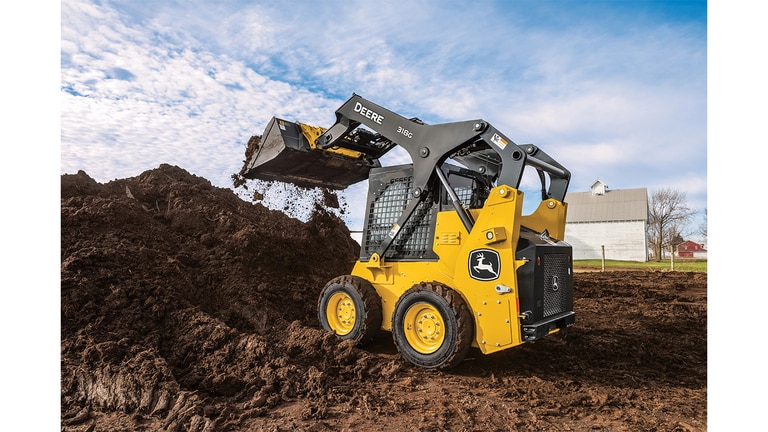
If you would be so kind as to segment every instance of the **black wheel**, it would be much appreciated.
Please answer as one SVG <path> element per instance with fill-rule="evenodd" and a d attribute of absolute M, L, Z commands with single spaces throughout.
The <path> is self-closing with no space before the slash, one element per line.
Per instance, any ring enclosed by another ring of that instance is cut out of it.
<path fill-rule="evenodd" d="M 464 300 L 458 292 L 440 283 L 433 282 L 416 284 L 403 294 L 396 304 L 392 322 L 394 342 L 402 356 L 409 362 L 427 369 L 448 369 L 457 365 L 463 360 L 471 346 L 474 326 L 471 314 Z"/>
<path fill-rule="evenodd" d="M 359 347 L 370 343 L 381 326 L 382 318 L 381 300 L 370 282 L 360 277 L 346 275 L 335 278 L 327 283 L 323 289 L 318 302 L 318 318 L 323 329 L 333 332 L 342 340 L 352 339 Z"/>

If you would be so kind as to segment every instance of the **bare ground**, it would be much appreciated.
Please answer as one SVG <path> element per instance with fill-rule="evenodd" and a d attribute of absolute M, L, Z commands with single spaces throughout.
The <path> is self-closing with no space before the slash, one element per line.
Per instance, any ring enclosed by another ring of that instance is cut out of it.
<path fill-rule="evenodd" d="M 382 332 L 371 347 L 361 350 L 320 330 L 316 315 L 317 296 L 325 281 L 349 272 L 359 250 L 342 221 L 318 203 L 313 217 L 305 223 L 239 198 L 230 190 L 216 187 L 176 166 L 163 165 L 134 177 L 99 184 L 83 172 L 61 176 L 61 427 L 63 431 L 237 431 L 241 430 L 296 431 L 362 430 L 367 431 L 705 431 L 707 427 L 707 278 L 705 273 L 625 271 L 576 273 L 575 280 L 577 323 L 567 334 L 486 356 L 473 350 L 465 362 L 448 372 L 426 372 L 402 361 L 388 333 Z"/>

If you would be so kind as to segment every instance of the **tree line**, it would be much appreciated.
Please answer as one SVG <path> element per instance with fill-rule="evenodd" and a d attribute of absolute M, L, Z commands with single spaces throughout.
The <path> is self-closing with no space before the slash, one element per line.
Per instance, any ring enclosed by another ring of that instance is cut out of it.
<path fill-rule="evenodd" d="M 688 207 L 687 200 L 685 193 L 671 188 L 663 188 L 652 192 L 649 199 L 647 237 L 648 244 L 653 254 L 653 258 L 657 261 L 661 260 L 664 251 L 675 248 L 685 241 L 684 237 L 695 234 L 699 234 L 706 238 L 707 233 L 706 220 L 706 210 L 704 210 L 704 224 L 693 230 L 689 229 L 690 221 L 698 213 Z"/>

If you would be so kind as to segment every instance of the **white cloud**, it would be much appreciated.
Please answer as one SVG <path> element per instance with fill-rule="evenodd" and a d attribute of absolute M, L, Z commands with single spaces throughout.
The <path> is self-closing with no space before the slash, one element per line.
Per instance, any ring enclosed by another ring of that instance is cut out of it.
<path fill-rule="evenodd" d="M 145 33 L 119 23 L 118 17 L 104 8 L 74 3 L 73 7 L 81 6 L 77 13 L 66 7 L 64 16 L 76 15 L 77 19 L 62 22 L 62 56 L 65 60 L 62 69 L 62 140 L 62 172 L 72 172 L 83 169 L 99 181 L 138 174 L 142 170 L 155 168 L 162 163 L 176 164 L 204 176 L 220 186 L 228 186 L 229 175 L 239 170 L 248 136 L 260 134 L 271 115 L 307 115 L 312 120 L 319 120 L 319 109 L 331 107 L 327 102 L 306 91 L 262 77 L 240 62 L 193 47 L 179 47 L 150 31 Z M 111 77 L 117 67 L 124 69 L 134 77 L 128 80 Z M 117 21 L 112 28 L 102 32 L 104 19 Z"/>

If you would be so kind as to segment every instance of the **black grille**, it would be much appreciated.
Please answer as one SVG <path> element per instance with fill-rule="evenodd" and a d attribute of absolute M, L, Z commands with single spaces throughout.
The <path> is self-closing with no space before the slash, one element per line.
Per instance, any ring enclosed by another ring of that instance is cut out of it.
<path fill-rule="evenodd" d="M 408 202 L 410 196 L 411 182 L 410 178 L 391 180 L 370 204 L 369 208 L 368 221 L 365 243 L 365 250 L 368 255 L 372 254 L 385 239 L 401 214 Z"/>
<path fill-rule="evenodd" d="M 375 252 L 389 235 L 393 227 L 412 198 L 412 177 L 401 177 L 392 179 L 383 185 L 383 189 L 370 201 L 363 250 L 368 257 Z M 431 251 L 432 239 L 431 226 L 430 222 L 433 216 L 434 207 L 430 194 L 419 204 L 412 215 L 400 229 L 400 233 L 385 254 L 386 258 L 420 258 Z"/>
<path fill-rule="evenodd" d="M 556 253 L 542 255 L 542 259 L 544 278 L 544 295 L 543 316 L 547 317 L 571 310 L 570 309 L 569 300 L 573 298 L 573 286 L 572 275 L 570 274 L 569 255 Z"/>
<path fill-rule="evenodd" d="M 473 193 L 473 189 L 457 187 L 453 189 L 456 194 L 458 199 L 462 204 L 466 204 L 472 202 Z M 449 198 L 448 200 L 449 204 L 451 201 Z"/>

